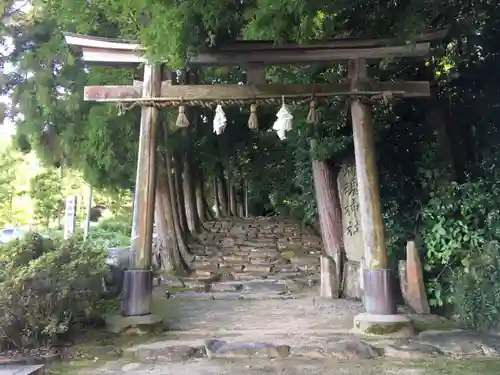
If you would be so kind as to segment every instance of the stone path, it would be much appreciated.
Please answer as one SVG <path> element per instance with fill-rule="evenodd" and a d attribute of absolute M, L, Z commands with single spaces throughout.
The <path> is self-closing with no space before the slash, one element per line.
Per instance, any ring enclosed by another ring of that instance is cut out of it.
<path fill-rule="evenodd" d="M 162 276 L 154 290 L 154 313 L 164 319 L 165 332 L 137 345 L 118 348 L 119 358 L 104 363 L 96 357 L 96 363 L 78 369 L 62 370 L 55 374 L 72 373 L 84 375 L 115 374 L 133 375 L 146 374 L 204 375 L 227 374 L 252 375 L 280 374 L 284 375 L 347 374 L 357 375 L 386 374 L 444 375 L 448 369 L 455 369 L 448 374 L 469 375 L 475 372 L 458 373 L 456 362 L 445 362 L 453 358 L 500 358 L 500 336 L 460 331 L 450 331 L 450 322 L 434 316 L 413 316 L 420 334 L 411 340 L 402 340 L 357 335 L 352 330 L 354 316 L 364 311 L 362 303 L 352 300 L 326 300 L 318 297 L 320 239 L 293 222 L 280 219 L 233 219 L 228 221 L 205 223 L 206 230 L 191 247 L 196 256 L 193 263 L 194 272 L 186 278 L 181 279 L 171 276 Z M 495 371 L 486 374 L 497 375 L 500 365 L 494 362 Z"/>
<path fill-rule="evenodd" d="M 439 359 L 440 363 L 447 358 L 500 357 L 500 336 L 459 331 L 423 332 L 413 340 L 394 340 L 377 337 L 363 337 L 354 335 L 351 331 L 353 316 L 363 310 L 360 302 L 344 300 L 323 300 L 307 294 L 300 294 L 291 299 L 221 299 L 176 297 L 155 300 L 155 312 L 163 316 L 167 331 L 147 343 L 123 348 L 122 358 L 73 372 L 84 375 L 113 374 L 137 375 L 144 374 L 208 375 L 237 373 L 241 375 L 281 374 L 285 375 L 344 374 L 362 375 L 377 374 L 395 374 L 405 368 L 405 374 L 435 374 L 422 368 L 423 364 Z M 447 329 L 445 322 L 437 318 L 415 317 L 421 326 Z M 414 366 L 416 359 L 421 364 Z"/>

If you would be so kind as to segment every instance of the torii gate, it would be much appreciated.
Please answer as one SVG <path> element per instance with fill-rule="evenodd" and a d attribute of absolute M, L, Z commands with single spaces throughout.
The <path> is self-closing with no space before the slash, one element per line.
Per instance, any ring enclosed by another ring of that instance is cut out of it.
<path fill-rule="evenodd" d="M 351 109 L 361 222 L 363 232 L 365 267 L 363 274 L 365 294 L 365 306 L 367 313 L 378 315 L 396 315 L 396 304 L 390 286 L 390 273 L 385 241 L 372 120 L 372 100 L 388 95 L 409 98 L 430 97 L 429 82 L 412 81 L 398 82 L 377 82 L 367 77 L 367 63 L 385 58 L 424 57 L 429 54 L 431 41 L 439 40 L 445 37 L 447 30 L 439 30 L 420 35 L 412 45 L 399 45 L 395 39 L 379 39 L 367 40 L 346 38 L 310 45 L 285 44 L 279 45 L 264 41 L 240 41 L 214 49 L 205 50 L 189 60 L 188 65 L 196 67 L 211 66 L 243 66 L 249 72 L 247 85 L 172 85 L 170 81 L 162 81 L 161 65 L 147 61 L 141 54 L 142 48 L 135 42 L 65 33 L 66 43 L 81 50 L 84 62 L 115 66 L 144 64 L 144 82 L 126 86 L 90 86 L 85 88 L 85 100 L 142 106 L 139 148 L 134 205 L 132 240 L 133 268 L 126 272 L 124 291 L 123 314 L 127 316 L 148 315 L 151 311 L 151 274 L 152 234 L 155 197 L 156 143 L 158 108 L 186 105 L 203 105 L 208 106 L 220 103 L 228 104 L 277 103 L 283 98 L 293 100 L 307 100 L 313 97 L 318 100 L 339 95 L 352 97 Z M 272 65 L 339 62 L 349 64 L 349 78 L 341 82 L 325 84 L 266 84 L 263 78 L 263 68 Z"/>

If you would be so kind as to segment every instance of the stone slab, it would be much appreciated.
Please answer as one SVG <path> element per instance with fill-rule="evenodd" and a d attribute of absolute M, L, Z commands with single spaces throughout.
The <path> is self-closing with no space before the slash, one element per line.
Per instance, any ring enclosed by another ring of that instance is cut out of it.
<path fill-rule="evenodd" d="M 320 296 L 327 298 L 339 298 L 339 292 L 337 282 L 338 278 L 336 273 L 335 262 L 332 258 L 321 254 L 320 259 L 320 274 Z"/>
<path fill-rule="evenodd" d="M 380 349 L 384 357 L 404 360 L 429 359 L 444 355 L 444 353 L 440 349 L 430 345 L 423 344 L 419 342 L 407 340 L 399 340 L 395 342 Z"/>
<path fill-rule="evenodd" d="M 345 281 L 343 293 L 346 298 L 357 300 L 362 300 L 363 296 L 363 291 L 360 283 L 361 279 L 360 275 L 361 263 L 356 261 L 348 260 L 345 265 L 344 269 Z"/>
<path fill-rule="evenodd" d="M 417 338 L 418 342 L 424 344 L 432 346 L 437 348 L 446 354 L 457 357 L 473 357 L 477 356 L 492 357 L 500 357 L 500 336 L 498 335 L 482 332 L 459 330 L 453 331 L 424 331 L 419 334 Z"/>
<path fill-rule="evenodd" d="M 226 281 L 222 282 L 217 282 L 210 284 L 210 291 L 213 292 L 230 292 L 241 291 L 243 288 L 243 283 L 240 281 Z"/>
<path fill-rule="evenodd" d="M 418 248 L 417 247 L 415 241 L 408 241 L 406 251 L 406 273 L 405 277 L 406 285 L 406 293 L 402 293 L 405 298 L 405 302 L 417 313 L 422 314 L 430 314 L 430 307 L 427 299 L 427 295 L 423 275 L 423 268 L 420 260 Z"/>
<path fill-rule="evenodd" d="M 0 375 L 44 375 L 44 366 L 42 365 L 25 366 L 19 365 L 5 365 L 0 367 Z"/>
<path fill-rule="evenodd" d="M 139 361 L 147 362 L 150 361 L 162 361 L 166 362 L 181 361 L 185 361 L 189 359 L 201 357 L 204 355 L 204 350 L 203 346 L 179 345 L 174 341 L 168 340 L 170 341 L 165 341 L 139 345 L 125 349 L 123 353 L 125 357 L 131 357 Z"/>
<path fill-rule="evenodd" d="M 205 341 L 205 348 L 208 358 L 258 358 L 273 359 L 277 358 L 280 359 L 288 357 L 290 354 L 290 346 L 286 345 L 279 345 L 263 342 L 246 342 L 230 343 L 220 340 L 213 339 Z"/>
<path fill-rule="evenodd" d="M 174 293 L 169 296 L 170 299 L 197 300 L 272 300 L 276 299 L 279 300 L 294 299 L 295 297 L 288 291 L 281 292 L 281 291 L 250 292 L 240 291 L 228 291 L 224 292 L 188 292 Z"/>
<path fill-rule="evenodd" d="M 291 348 L 291 356 L 315 359 L 360 360 L 365 359 L 374 359 L 380 356 L 376 349 L 366 342 L 357 338 L 347 338 L 349 339 L 335 340 L 330 340 L 323 344 L 300 346 Z"/>
<path fill-rule="evenodd" d="M 259 293 L 267 292 L 272 293 L 280 293 L 287 292 L 288 288 L 286 283 L 275 280 L 269 279 L 271 280 L 250 280 L 243 283 L 243 291 Z"/>

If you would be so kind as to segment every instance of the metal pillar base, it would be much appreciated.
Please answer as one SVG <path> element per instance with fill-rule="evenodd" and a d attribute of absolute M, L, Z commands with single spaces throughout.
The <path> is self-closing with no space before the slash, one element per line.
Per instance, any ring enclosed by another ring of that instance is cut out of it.
<path fill-rule="evenodd" d="M 122 316 L 139 316 L 146 315 L 151 313 L 152 289 L 152 271 L 148 270 L 126 270 L 124 273 L 124 279 L 122 295 Z"/>
<path fill-rule="evenodd" d="M 387 315 L 392 315 L 397 313 L 397 306 L 392 285 L 392 281 L 391 270 L 387 269 L 378 269 L 374 270 L 370 269 L 365 269 L 363 272 L 364 301 L 366 312 L 370 314 Z"/>

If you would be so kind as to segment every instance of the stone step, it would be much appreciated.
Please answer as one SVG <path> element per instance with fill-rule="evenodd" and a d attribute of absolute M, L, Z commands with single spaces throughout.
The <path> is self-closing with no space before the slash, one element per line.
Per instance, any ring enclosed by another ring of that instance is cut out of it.
<path fill-rule="evenodd" d="M 290 263 L 286 264 L 279 264 L 275 265 L 275 271 L 280 273 L 285 272 L 296 272 L 297 268 L 296 265 L 294 265 Z"/>
<path fill-rule="evenodd" d="M 220 247 L 215 245 L 206 245 L 202 248 L 198 246 L 194 247 L 194 248 L 190 245 L 188 245 L 189 248 L 191 252 L 195 255 L 215 255 L 219 253 L 220 251 Z"/>
<path fill-rule="evenodd" d="M 199 260 L 195 258 L 195 260 L 190 264 L 190 268 L 195 270 L 198 269 L 206 269 L 206 268 L 211 266 L 215 264 L 213 263 L 215 262 L 206 260 L 208 261 Z"/>
<path fill-rule="evenodd" d="M 196 255 L 195 257 L 195 261 L 202 262 L 210 262 L 217 263 L 222 260 L 222 255 L 218 255 Z"/>
<path fill-rule="evenodd" d="M 274 257 L 282 255 L 274 248 L 268 248 L 270 247 L 264 248 L 259 248 L 247 246 L 240 246 L 241 251 L 247 253 L 251 256 L 261 256 Z"/>
<path fill-rule="evenodd" d="M 277 242 L 278 241 L 273 238 L 267 238 L 263 237 L 261 238 L 257 237 L 257 238 L 248 239 L 245 243 L 244 245 L 250 247 L 257 247 L 257 248 L 265 246 L 276 246 Z"/>
<path fill-rule="evenodd" d="M 273 268 L 274 270 L 274 265 L 264 264 L 248 264 L 243 267 L 242 271 L 247 272 L 258 273 L 262 272 L 263 273 L 267 273 L 272 272 Z"/>
<path fill-rule="evenodd" d="M 220 264 L 219 273 L 221 275 L 227 275 L 232 274 L 235 272 L 241 272 L 245 266 L 246 265 L 242 265 L 226 264 L 222 263 Z"/>
<path fill-rule="evenodd" d="M 230 254 L 226 255 L 222 255 L 222 261 L 229 264 L 242 264 L 249 263 L 250 260 L 248 256 L 239 255 L 233 254 Z"/>
<path fill-rule="evenodd" d="M 206 269 L 197 269 L 190 275 L 193 277 L 198 278 L 196 279 L 209 278 L 217 275 L 217 273 Z"/>
<path fill-rule="evenodd" d="M 282 279 L 284 280 L 289 279 L 299 279 L 303 277 L 301 272 L 293 270 L 294 271 L 281 271 L 271 274 L 270 277 L 272 277 Z"/>
<path fill-rule="evenodd" d="M 193 290 L 202 291 L 208 291 L 208 286 L 212 283 L 216 281 L 216 277 L 211 277 L 213 278 L 202 278 L 198 279 L 194 278 L 185 278 L 182 280 L 184 283 L 185 287 Z"/>
<path fill-rule="evenodd" d="M 250 264 L 254 264 L 265 263 L 276 265 L 276 266 L 289 264 L 291 263 L 289 259 L 284 258 L 280 257 L 250 257 Z"/>
<path fill-rule="evenodd" d="M 294 257 L 290 258 L 290 263 L 294 265 L 302 266 L 313 265 L 311 266 L 319 265 L 320 259 L 319 261 L 319 257 L 315 256 L 301 256 L 299 257 Z"/>
<path fill-rule="evenodd" d="M 222 300 L 270 300 L 277 299 L 281 300 L 294 299 L 295 297 L 288 293 L 283 294 L 281 293 L 264 293 L 242 292 L 192 292 L 174 293 L 168 296 L 171 299 L 199 299 Z"/>
<path fill-rule="evenodd" d="M 203 278 L 208 278 L 213 277 L 219 274 L 220 274 L 220 270 L 218 266 L 219 265 L 210 264 L 210 265 L 202 267 L 196 269 L 192 272 L 191 276 L 198 279 Z"/>
<path fill-rule="evenodd" d="M 231 292 L 242 291 L 243 289 L 243 283 L 240 281 L 228 281 L 224 282 L 216 282 L 209 285 L 209 291 L 214 292 Z"/>
<path fill-rule="evenodd" d="M 261 278 L 266 276 L 262 274 L 261 273 L 257 275 L 253 273 L 247 272 L 234 272 L 233 275 L 236 281 L 245 281 L 257 279 L 263 279 Z"/>

